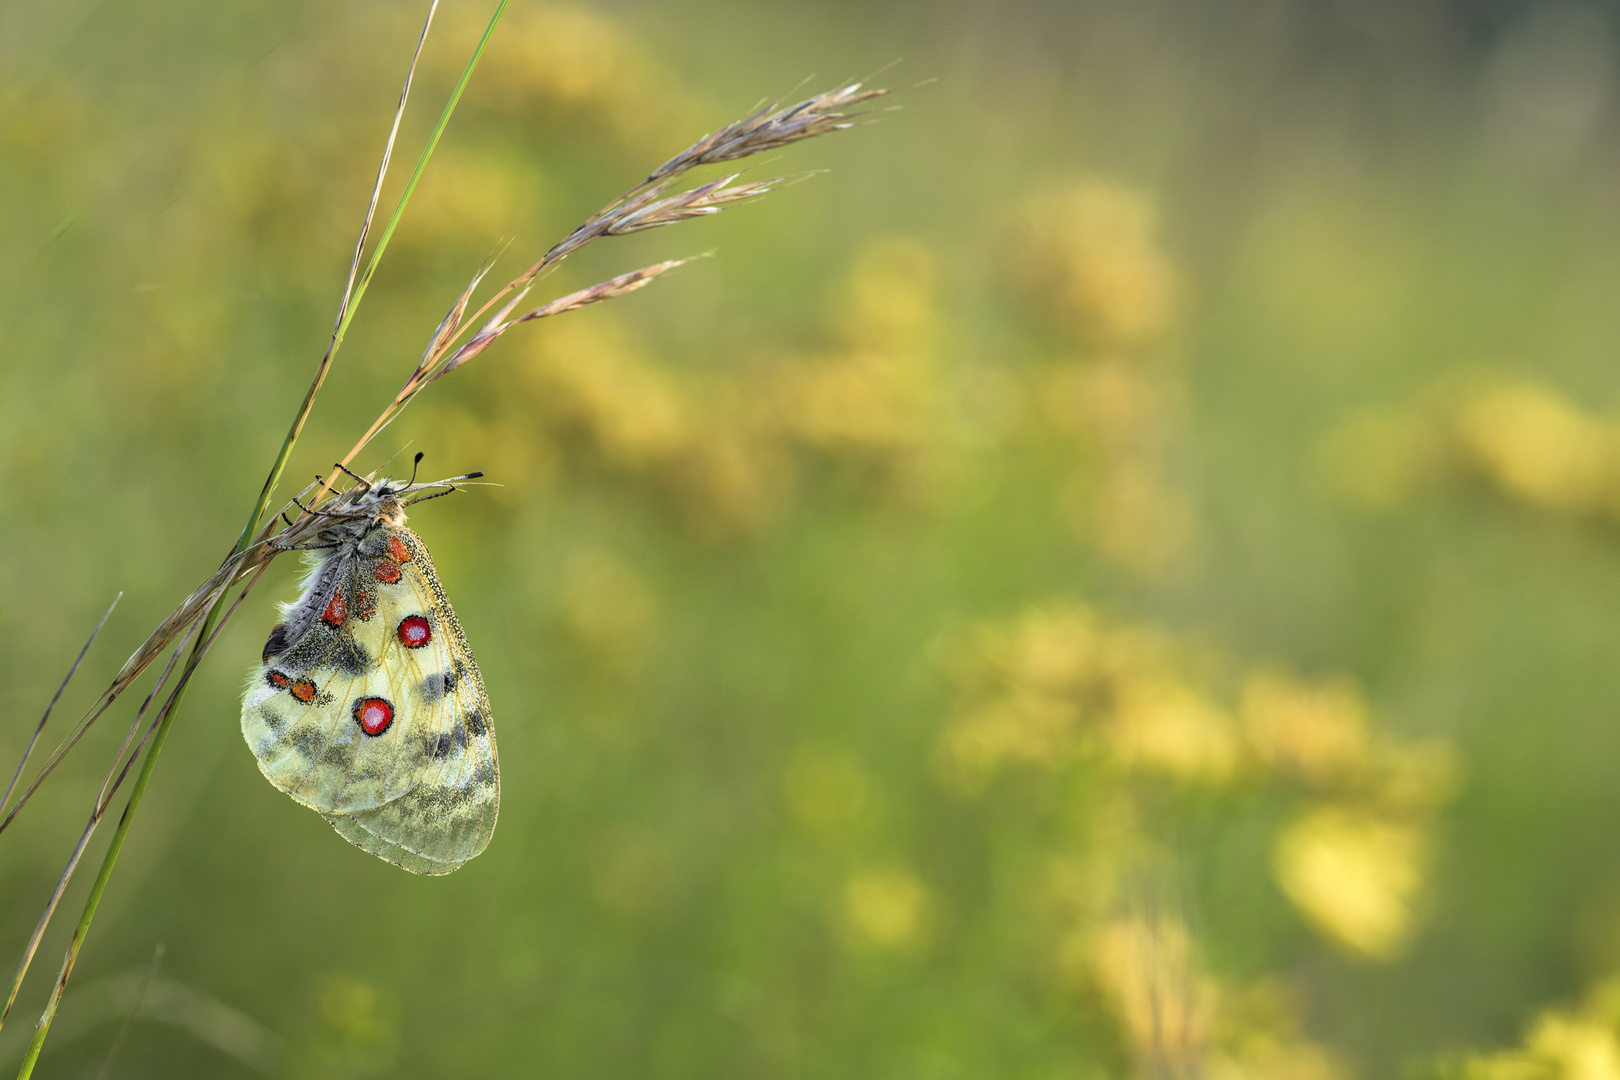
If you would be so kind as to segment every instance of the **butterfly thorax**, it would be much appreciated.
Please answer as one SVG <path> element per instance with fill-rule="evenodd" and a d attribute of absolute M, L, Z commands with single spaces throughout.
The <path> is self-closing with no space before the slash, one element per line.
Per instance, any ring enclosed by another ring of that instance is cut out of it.
<path fill-rule="evenodd" d="M 317 545 L 338 545 L 362 540 L 375 530 L 382 527 L 399 528 L 404 526 L 406 518 L 404 505 L 386 480 L 354 499 L 352 507 L 340 507 L 336 511 L 326 510 L 327 522 L 317 532 Z"/>

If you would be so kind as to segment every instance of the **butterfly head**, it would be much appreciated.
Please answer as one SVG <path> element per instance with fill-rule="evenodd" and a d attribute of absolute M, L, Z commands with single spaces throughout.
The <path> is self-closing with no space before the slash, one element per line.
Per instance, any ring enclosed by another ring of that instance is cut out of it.
<path fill-rule="evenodd" d="M 379 525 L 393 527 L 403 526 L 406 518 L 404 500 L 400 497 L 410 490 L 411 485 L 397 483 L 384 477 L 357 498 L 355 508 L 356 513 L 362 516 L 373 526 Z"/>

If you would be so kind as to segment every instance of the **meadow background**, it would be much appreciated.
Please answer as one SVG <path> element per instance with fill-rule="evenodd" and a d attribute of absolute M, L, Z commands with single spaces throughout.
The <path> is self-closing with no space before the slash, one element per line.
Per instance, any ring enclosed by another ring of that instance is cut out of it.
<path fill-rule="evenodd" d="M 481 468 L 495 481 L 414 513 L 482 666 L 500 740 L 504 806 L 492 847 L 449 879 L 419 879 L 361 853 L 263 781 L 238 733 L 238 691 L 298 567 L 279 560 L 222 639 L 190 692 L 78 967 L 39 1075 L 95 1075 L 157 944 L 165 960 L 111 1075 L 1011 1078 L 1620 1078 L 1620 11 L 1609 5 L 1421 0 L 1117 0 L 756 5 L 727 0 L 556 5 L 514 1 L 353 328 L 288 476 L 326 470 L 397 388 L 456 292 L 493 249 L 511 273 L 666 156 L 754 105 L 903 61 L 879 81 L 908 86 L 880 122 L 794 148 L 753 172 L 829 171 L 716 219 L 595 245 L 552 278 L 556 294 L 662 258 L 717 251 L 633 297 L 521 330 L 422 398 L 360 464 L 423 449 L 430 476 Z M 69 696 L 66 720 L 230 547 L 320 355 L 422 4 L 6 2 L 0 20 L 0 756 L 11 763 L 68 661 L 115 592 L 126 595 Z M 0 964 L 19 951 L 78 834 L 133 695 L 0 838 Z M 400 149 L 410 163 L 492 5 L 446 0 Z M 18 1060 L 111 826 L 92 848 L 0 1042 L 0 1069 Z"/>

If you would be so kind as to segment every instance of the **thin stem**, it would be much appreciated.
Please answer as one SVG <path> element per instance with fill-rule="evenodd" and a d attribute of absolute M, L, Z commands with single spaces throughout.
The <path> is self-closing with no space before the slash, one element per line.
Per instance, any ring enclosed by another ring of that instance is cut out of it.
<path fill-rule="evenodd" d="M 166 951 L 164 944 L 160 943 L 155 948 L 154 955 L 137 989 L 125 1018 L 96 1075 L 95 1080 L 106 1080 L 136 1017 L 142 1003 L 160 967 Z"/>
<path fill-rule="evenodd" d="M 121 591 L 93 630 L 46 709 L 33 735 L 25 748 L 18 765 L 0 800 L 0 811 L 4 810 L 19 781 L 27 762 L 55 707 L 101 629 L 122 597 Z"/>

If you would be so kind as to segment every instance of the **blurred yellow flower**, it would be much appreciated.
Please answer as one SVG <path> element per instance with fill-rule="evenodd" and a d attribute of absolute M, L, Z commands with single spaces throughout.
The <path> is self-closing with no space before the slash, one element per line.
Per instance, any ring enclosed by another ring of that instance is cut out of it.
<path fill-rule="evenodd" d="M 908 948 L 918 943 L 923 935 L 930 899 L 928 891 L 916 875 L 904 867 L 865 869 L 849 878 L 844 891 L 844 911 L 849 926 L 863 942 L 885 949 L 898 950 Z"/>
<path fill-rule="evenodd" d="M 797 365 L 783 378 L 779 391 L 784 424 L 807 443 L 829 452 L 881 460 L 914 450 L 926 437 L 918 410 L 921 373 L 911 359 L 864 349 L 815 358 Z"/>
<path fill-rule="evenodd" d="M 655 58 L 614 21 L 584 6 L 561 5 L 513 9 L 481 64 L 474 90 L 479 107 L 518 113 L 526 117 L 561 118 L 608 132 L 626 143 L 652 153 L 667 154 L 679 148 L 668 145 L 668 131 L 691 128 L 693 107 L 684 91 Z M 454 7 L 444 14 L 446 36 L 470 44 L 483 29 L 484 14 Z M 467 47 L 429 51 L 429 62 L 441 63 L 440 77 L 454 78 Z"/>
<path fill-rule="evenodd" d="M 644 471 L 665 462 L 686 444 L 689 432 L 686 410 L 674 384 L 662 373 L 639 358 L 629 339 L 609 322 L 599 319 L 562 319 L 532 340 L 529 364 L 521 371 L 532 403 L 562 435 L 572 435 L 584 441 L 610 465 L 630 471 Z"/>
<path fill-rule="evenodd" d="M 405 236 L 406 242 L 419 249 L 438 250 L 458 240 L 493 243 L 502 235 L 529 234 L 541 205 L 540 180 L 531 164 L 516 154 L 459 145 L 448 146 L 434 157 L 434 168 L 426 174 L 412 205 L 414 226 Z"/>
<path fill-rule="evenodd" d="M 1145 1076 L 1192 1077 L 1203 1059 L 1215 1012 L 1216 994 L 1214 986 L 1198 967 L 1193 939 L 1184 923 L 1172 917 L 1131 916 L 1115 919 L 1100 930 L 1093 955 L 1093 972 L 1098 986 L 1120 1024 L 1140 1073 Z"/>
<path fill-rule="evenodd" d="M 1347 1080 L 1351 1073 L 1337 1054 L 1303 1039 L 1294 993 L 1285 981 L 1273 975 L 1243 986 L 1222 986 L 1214 1040 L 1217 1045 L 1206 1061 L 1204 1076 L 1211 1080 Z"/>
<path fill-rule="evenodd" d="M 1561 396 L 1545 386 L 1524 382 L 1506 382 L 1478 389 L 1462 404 L 1457 417 L 1457 438 L 1472 464 L 1508 494 L 1541 507 L 1566 511 L 1594 509 L 1608 496 L 1613 479 L 1614 437 L 1602 426 L 1583 415 Z"/>
<path fill-rule="evenodd" d="M 1456 747 L 1448 740 L 1436 738 L 1407 744 L 1378 743 L 1374 746 L 1364 792 L 1368 801 L 1393 814 L 1430 812 L 1453 799 L 1462 785 L 1463 769 Z"/>
<path fill-rule="evenodd" d="M 1088 609 L 1076 607 L 1033 610 L 1011 624 L 984 627 L 975 642 L 975 677 L 991 680 L 995 685 L 1022 686 L 1040 695 L 1062 695 L 1080 692 L 1096 674 L 1105 637 Z"/>
<path fill-rule="evenodd" d="M 1180 683 L 1161 679 L 1130 679 L 1120 684 L 1111 723 L 1113 753 L 1125 765 L 1190 781 L 1222 782 L 1231 775 L 1237 760 L 1237 739 L 1230 719 L 1212 700 Z"/>
<path fill-rule="evenodd" d="M 1276 837 L 1273 853 L 1273 870 L 1284 892 L 1315 927 L 1329 939 L 1354 954 L 1373 960 L 1390 960 L 1400 953 L 1410 939 L 1415 918 L 1414 904 L 1422 882 L 1428 851 L 1427 839 L 1417 827 L 1346 808 L 1326 807 L 1305 812 Z"/>
<path fill-rule="evenodd" d="M 837 339 L 855 349 L 869 349 L 890 354 L 934 351 L 942 331 L 938 301 L 939 270 L 937 257 L 926 245 L 910 237 L 892 236 L 869 242 L 835 295 L 830 322 Z"/>
<path fill-rule="evenodd" d="M 1071 703 L 1038 695 L 1022 694 L 991 702 L 963 715 L 947 729 L 941 744 L 941 767 L 947 780 L 968 793 L 981 789 L 1004 765 L 1019 764 L 1055 767 L 1067 760 L 1068 737 L 1079 719 L 1079 709 Z"/>
<path fill-rule="evenodd" d="M 1306 1042 L 1269 1046 L 1249 1056 L 1242 1057 L 1221 1053 L 1210 1055 L 1202 1075 L 1209 1080 L 1345 1080 L 1350 1074 L 1338 1057 L 1321 1047 Z"/>
<path fill-rule="evenodd" d="M 1470 1055 L 1459 1063 L 1458 1074 L 1465 1080 L 1620 1080 L 1620 987 L 1613 979 L 1596 983 L 1578 1009 L 1542 1013 L 1531 1026 L 1521 1047 L 1492 1054 Z"/>
<path fill-rule="evenodd" d="M 874 243 L 857 262 L 841 290 L 830 322 L 840 345 L 827 353 L 792 364 L 779 378 L 775 393 L 781 425 L 804 443 L 827 453 L 900 471 L 914 469 L 919 455 L 939 432 L 936 350 L 941 328 L 935 282 L 935 259 L 925 246 L 909 239 L 892 238 Z"/>
<path fill-rule="evenodd" d="M 1038 374 L 1034 387 L 1038 410 L 1055 428 L 1070 435 L 1091 439 L 1111 453 L 1159 451 L 1169 435 L 1165 381 L 1138 365 L 1113 355 L 1088 362 L 1069 360 L 1055 364 Z"/>
<path fill-rule="evenodd" d="M 1538 1021 L 1526 1041 L 1526 1050 L 1531 1057 L 1541 1059 L 1552 1068 L 1552 1075 L 1569 1080 L 1620 1080 L 1620 1044 L 1611 1025 L 1600 1026 L 1584 1019 L 1572 1019 L 1550 1014 Z"/>
<path fill-rule="evenodd" d="M 1110 181 L 1091 179 L 1031 200 L 1015 218 L 1002 257 L 1008 277 L 1031 305 L 1055 324 L 1083 338 L 1106 346 L 1139 347 L 1157 341 L 1169 328 L 1174 314 L 1175 276 L 1170 263 L 1157 246 L 1155 214 L 1148 200 L 1140 193 Z"/>
<path fill-rule="evenodd" d="M 1317 785 L 1343 780 L 1363 765 L 1368 752 L 1367 707 L 1359 691 L 1346 681 L 1308 684 L 1275 670 L 1262 670 L 1250 676 L 1243 687 L 1241 709 L 1244 729 L 1250 743 L 1261 760 Z"/>
<path fill-rule="evenodd" d="M 1102 552 L 1124 568 L 1148 579 L 1157 578 L 1169 570 L 1188 545 L 1193 529 L 1193 512 L 1183 495 L 1166 483 L 1156 470 L 1139 460 L 1122 463 L 1107 472 L 1096 494 L 1082 514 L 1081 532 L 1094 541 Z"/>
<path fill-rule="evenodd" d="M 978 790 L 1005 765 L 1030 765 L 1055 769 L 1078 752 L 1103 753 L 1122 766 L 1190 782 L 1222 782 L 1231 776 L 1238 759 L 1237 733 L 1226 711 L 1185 676 L 1189 661 L 1168 638 L 1139 626 L 1102 626 L 1084 607 L 1036 610 L 1013 622 L 983 627 L 950 668 L 961 687 L 961 705 L 939 744 L 940 763 L 946 778 L 969 793 Z"/>

